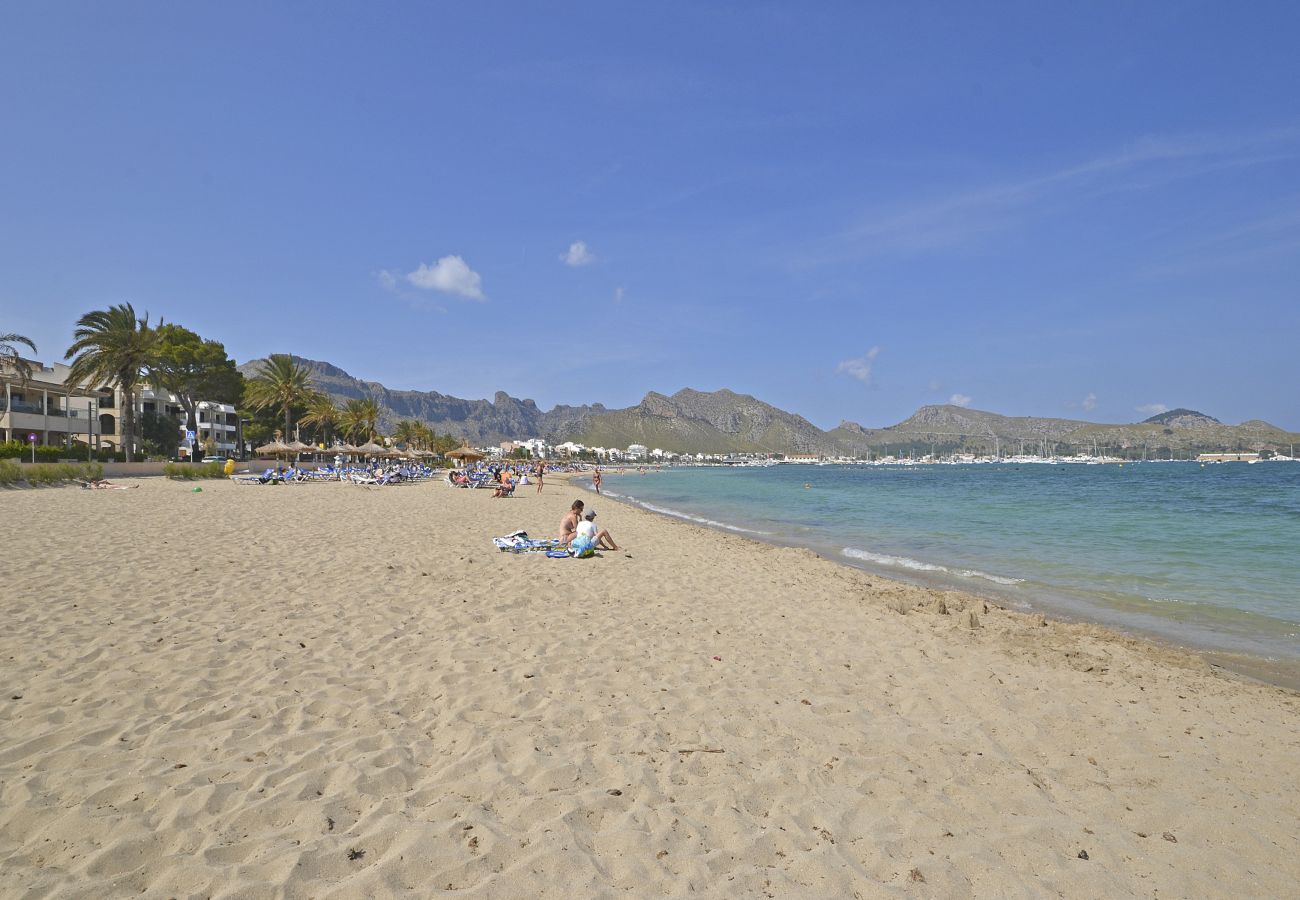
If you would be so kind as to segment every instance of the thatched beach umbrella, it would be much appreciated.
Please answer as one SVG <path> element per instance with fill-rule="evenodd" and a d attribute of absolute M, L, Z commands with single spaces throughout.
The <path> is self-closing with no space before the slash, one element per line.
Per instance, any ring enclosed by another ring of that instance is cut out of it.
<path fill-rule="evenodd" d="M 373 440 L 356 448 L 356 452 L 373 456 L 380 455 L 384 455 L 388 452 L 386 448 L 377 444 Z"/>
<path fill-rule="evenodd" d="M 296 459 L 302 452 L 314 452 L 316 448 L 297 440 L 295 440 L 285 445 L 287 450 L 294 453 Z"/>
<path fill-rule="evenodd" d="M 485 454 L 479 452 L 471 448 L 466 444 L 461 447 L 451 451 L 446 454 L 446 458 L 458 459 L 465 461 L 478 461 L 485 458 Z"/>
<path fill-rule="evenodd" d="M 267 444 L 255 448 L 255 452 L 261 455 L 271 455 L 278 456 L 292 451 L 292 448 L 281 441 L 277 439 Z"/>

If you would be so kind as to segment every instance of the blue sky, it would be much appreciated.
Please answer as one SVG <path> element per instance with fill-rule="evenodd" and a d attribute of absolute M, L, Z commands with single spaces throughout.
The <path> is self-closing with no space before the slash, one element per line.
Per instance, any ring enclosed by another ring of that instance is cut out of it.
<path fill-rule="evenodd" d="M 290 351 L 392 386 L 485 398 L 499 389 L 540 403 L 634 404 L 648 390 L 733 388 L 803 414 L 819 425 L 894 423 L 923 403 L 954 402 L 1005 413 L 1134 422 L 1160 407 L 1193 406 L 1231 423 L 1257 417 L 1300 430 L 1300 67 L 1295 63 L 1300 7 L 1293 3 L 966 3 L 174 4 L 65 3 L 0 5 L 0 330 L 31 335 L 46 360 L 62 357 L 78 315 L 122 300 L 223 341 L 237 359 Z"/>

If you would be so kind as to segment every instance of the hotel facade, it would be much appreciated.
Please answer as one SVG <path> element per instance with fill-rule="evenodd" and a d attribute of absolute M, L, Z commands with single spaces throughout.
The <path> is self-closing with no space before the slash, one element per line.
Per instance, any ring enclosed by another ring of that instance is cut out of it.
<path fill-rule="evenodd" d="M 10 364 L 0 367 L 0 376 L 6 402 L 0 409 L 0 440 L 17 440 L 42 446 L 63 446 L 71 453 L 74 444 L 99 450 L 122 450 L 122 414 L 126 397 L 117 387 L 95 389 L 88 386 L 68 383 L 69 366 L 57 363 L 51 366 L 29 360 L 33 375 L 25 383 Z M 223 456 L 236 455 L 240 433 L 238 414 L 234 405 L 212 401 L 200 401 L 196 408 L 197 428 L 194 444 L 199 455 L 203 455 L 205 443 L 210 440 L 212 453 Z M 136 405 L 137 422 L 145 411 L 170 416 L 181 421 L 177 449 L 182 457 L 191 452 L 185 426 L 185 412 L 175 395 L 143 387 L 137 390 Z"/>

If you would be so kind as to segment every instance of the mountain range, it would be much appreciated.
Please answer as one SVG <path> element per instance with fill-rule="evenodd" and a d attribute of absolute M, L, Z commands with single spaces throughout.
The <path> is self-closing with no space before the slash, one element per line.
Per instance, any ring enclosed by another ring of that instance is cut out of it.
<path fill-rule="evenodd" d="M 826 432 L 800 416 L 731 390 L 708 392 L 684 389 L 669 396 L 650 391 L 637 406 L 611 410 L 600 404 L 563 406 L 543 412 L 532 399 L 517 399 L 499 390 L 492 400 L 467 400 L 431 391 L 392 390 L 377 382 L 359 380 L 331 363 L 293 357 L 311 371 L 316 387 L 340 401 L 370 397 L 380 406 L 385 430 L 404 418 L 423 421 L 440 433 L 450 433 L 480 447 L 512 439 L 540 437 L 551 443 L 571 441 L 591 446 L 624 448 L 633 442 L 674 452 L 730 453 L 735 452 L 866 456 L 928 449 L 1012 452 L 1046 447 L 1061 452 L 1147 448 L 1153 453 L 1215 449 L 1288 449 L 1300 436 L 1257 419 L 1232 426 L 1190 409 L 1175 409 L 1134 424 L 1104 424 L 1061 418 L 1008 416 L 950 405 L 924 406 L 903 422 L 884 428 L 867 428 L 849 420 Z M 264 360 L 253 360 L 238 367 L 247 377 L 256 374 Z"/>

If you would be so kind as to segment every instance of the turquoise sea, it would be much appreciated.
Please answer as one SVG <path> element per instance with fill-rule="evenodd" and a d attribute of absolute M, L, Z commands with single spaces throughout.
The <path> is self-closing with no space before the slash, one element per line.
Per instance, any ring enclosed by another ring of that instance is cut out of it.
<path fill-rule="evenodd" d="M 898 579 L 977 592 L 1022 609 L 1037 609 L 1159 636 L 1186 645 L 1289 662 L 1300 660 L 1300 462 L 1210 464 L 1149 462 L 1121 465 L 1013 464 L 906 466 L 776 466 L 764 468 L 682 467 L 648 474 L 606 475 L 605 493 L 645 508 L 776 543 L 809 547 L 837 560 Z M 617 535 L 616 520 L 606 521 Z"/>

